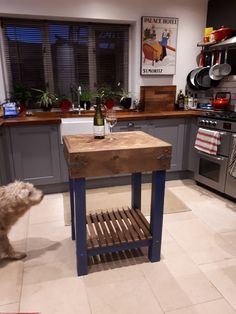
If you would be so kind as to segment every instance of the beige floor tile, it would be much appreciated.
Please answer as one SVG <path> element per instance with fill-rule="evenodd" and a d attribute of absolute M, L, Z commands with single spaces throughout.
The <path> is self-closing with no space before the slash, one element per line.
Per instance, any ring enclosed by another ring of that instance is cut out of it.
<path fill-rule="evenodd" d="M 220 262 L 203 265 L 200 266 L 200 268 L 207 277 L 214 285 L 228 302 L 230 303 L 232 307 L 236 310 L 236 259 L 230 259 L 232 260 L 222 261 Z"/>
<path fill-rule="evenodd" d="M 181 247 L 183 247 L 190 257 L 198 264 L 210 263 L 210 262 L 232 258 L 235 256 L 235 249 L 228 243 L 217 233 L 212 230 L 205 224 L 199 219 L 191 219 L 189 220 L 165 222 L 165 227 L 171 235 Z"/>
<path fill-rule="evenodd" d="M 95 314 L 110 314 L 114 313 L 119 314 L 128 314 L 132 313 L 139 314 L 147 314 L 145 313 L 154 314 L 159 314 L 164 313 L 161 309 L 157 301 L 154 296 L 152 291 L 144 278 L 138 277 L 140 278 L 134 278 L 130 280 L 125 280 L 114 283 L 106 284 L 101 284 L 98 289 L 96 286 L 92 287 L 91 286 L 87 287 L 87 291 L 92 313 Z"/>
<path fill-rule="evenodd" d="M 63 197 L 62 193 L 57 193 L 59 194 L 45 195 L 44 198 L 41 203 L 31 208 L 30 213 L 30 224 L 42 223 L 49 222 L 58 221 L 63 221 L 64 217 Z"/>
<path fill-rule="evenodd" d="M 236 230 L 236 204 L 228 200 L 221 198 L 215 198 L 211 199 L 197 202 L 194 200 L 188 202 L 188 206 L 192 209 L 193 213 L 198 217 L 212 229 L 217 232 L 226 232 Z"/>
<path fill-rule="evenodd" d="M 224 240 L 235 248 L 236 248 L 236 231 L 231 231 L 233 232 L 229 232 L 221 233 L 221 236 Z"/>
<path fill-rule="evenodd" d="M 28 228 L 29 220 L 29 211 L 25 213 L 25 215 L 20 218 L 12 227 L 8 235 L 12 245 L 13 246 L 15 250 L 25 252 L 26 250 L 26 244 Z"/>
<path fill-rule="evenodd" d="M 168 314 L 234 314 L 236 313 L 233 308 L 229 305 L 227 301 L 223 299 L 219 299 L 219 300 L 212 301 L 200 304 L 185 308 L 183 308 L 176 310 L 168 312 Z"/>
<path fill-rule="evenodd" d="M 11 303 L 16 303 L 20 301 L 20 295 L 23 277 L 23 262 L 21 261 L 14 261 L 10 262 L 2 261 L 0 264 L 0 305 L 3 305 Z"/>
<path fill-rule="evenodd" d="M 36 224 L 30 225 L 29 228 L 27 243 L 27 256 L 25 262 L 25 267 L 39 265 L 54 262 L 65 262 L 65 263 L 69 260 L 74 261 L 75 257 L 75 242 L 71 240 L 71 231 L 70 227 L 65 227 L 62 222 L 55 221 L 55 222 Z"/>
<path fill-rule="evenodd" d="M 37 267 L 29 267 L 25 270 L 20 307 L 20 312 L 40 312 L 44 314 L 53 314 L 78 313 L 89 314 L 91 313 L 87 297 L 85 286 L 82 277 L 72 276 L 70 277 L 65 271 L 61 264 L 44 265 Z"/>
<path fill-rule="evenodd" d="M 164 311 L 168 311 L 173 310 L 178 308 L 192 305 L 191 299 L 189 297 L 186 293 L 180 286 L 174 276 L 172 275 L 164 261 L 161 261 L 156 263 L 149 263 L 142 265 L 142 269 L 147 280 L 154 294 L 160 305 Z"/>
<path fill-rule="evenodd" d="M 182 307 L 189 306 L 189 305 L 216 299 L 221 297 L 221 296 L 215 287 L 208 281 L 206 276 L 204 276 L 195 263 L 191 260 L 183 249 L 172 239 L 167 242 L 163 242 L 162 247 L 162 251 L 161 262 L 152 264 L 150 263 L 144 264 L 140 266 L 143 270 L 144 274 L 153 290 L 163 309 L 167 311 Z"/>
<path fill-rule="evenodd" d="M 19 312 L 19 303 L 9 303 L 11 304 L 1 305 L 0 306 L 0 314 L 1 312 L 10 313 L 15 313 Z"/>

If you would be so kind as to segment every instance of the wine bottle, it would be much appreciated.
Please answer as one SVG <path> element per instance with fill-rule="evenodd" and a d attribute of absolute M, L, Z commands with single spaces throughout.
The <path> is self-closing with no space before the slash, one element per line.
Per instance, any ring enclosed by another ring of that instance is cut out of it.
<path fill-rule="evenodd" d="M 97 98 L 96 101 L 96 107 L 95 111 L 93 127 L 94 133 L 94 138 L 97 139 L 103 139 L 105 136 L 105 130 L 104 117 L 102 113 L 101 107 L 101 103 L 99 98 Z"/>

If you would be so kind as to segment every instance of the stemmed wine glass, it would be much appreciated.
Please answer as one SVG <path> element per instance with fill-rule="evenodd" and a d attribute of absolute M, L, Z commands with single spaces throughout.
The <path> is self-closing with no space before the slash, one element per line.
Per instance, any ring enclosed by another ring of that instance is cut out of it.
<path fill-rule="evenodd" d="M 110 137 L 112 140 L 112 129 L 115 125 L 117 123 L 117 119 L 116 112 L 114 109 L 108 109 L 106 112 L 106 122 L 108 123 L 111 135 Z"/>

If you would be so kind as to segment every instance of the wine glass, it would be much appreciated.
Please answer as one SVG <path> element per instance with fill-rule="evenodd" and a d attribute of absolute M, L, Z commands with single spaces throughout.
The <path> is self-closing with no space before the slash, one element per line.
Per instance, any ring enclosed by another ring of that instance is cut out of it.
<path fill-rule="evenodd" d="M 116 112 L 114 109 L 108 109 L 106 112 L 106 122 L 108 123 L 111 135 L 111 140 L 112 138 L 112 129 L 115 125 L 117 123 L 117 119 Z"/>

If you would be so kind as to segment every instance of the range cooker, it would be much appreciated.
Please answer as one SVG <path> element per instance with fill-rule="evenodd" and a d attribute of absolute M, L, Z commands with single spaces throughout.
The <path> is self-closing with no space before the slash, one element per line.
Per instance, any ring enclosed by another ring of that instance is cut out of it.
<path fill-rule="evenodd" d="M 217 155 L 211 155 L 198 150 L 196 160 L 194 173 L 194 177 L 196 181 L 215 190 L 225 194 L 235 199 L 236 199 L 236 178 L 229 174 L 228 168 L 229 164 L 229 160 L 233 147 L 233 141 L 236 136 L 236 112 L 222 111 L 223 112 L 213 111 L 209 111 L 202 116 L 198 118 L 198 126 L 205 129 L 218 131 L 220 135 L 221 144 L 218 146 Z"/>

